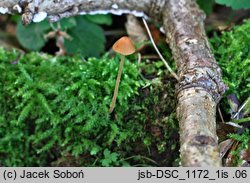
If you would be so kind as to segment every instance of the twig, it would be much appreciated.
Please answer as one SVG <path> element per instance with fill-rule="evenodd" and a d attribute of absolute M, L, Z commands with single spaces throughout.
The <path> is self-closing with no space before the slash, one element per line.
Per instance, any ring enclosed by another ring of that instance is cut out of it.
<path fill-rule="evenodd" d="M 138 59 L 138 64 L 140 64 L 141 63 L 141 59 L 142 57 L 140 53 L 137 53 L 138 58 L 137 61 Z"/>
<path fill-rule="evenodd" d="M 220 107 L 218 107 L 218 109 L 219 115 L 223 123 L 225 123 L 222 113 L 220 109 Z"/>
<path fill-rule="evenodd" d="M 146 20 L 143 18 L 142 19 L 148 34 L 153 46 L 155 49 L 157 53 L 167 68 L 172 75 L 179 81 L 179 78 L 176 74 L 171 68 L 168 64 L 167 62 L 163 57 L 157 47 L 153 39 L 150 31 L 147 24 Z"/>
<path fill-rule="evenodd" d="M 234 120 L 237 116 L 238 116 L 241 111 L 246 105 L 248 103 L 249 97 L 244 104 L 240 107 L 238 111 L 233 117 Z"/>

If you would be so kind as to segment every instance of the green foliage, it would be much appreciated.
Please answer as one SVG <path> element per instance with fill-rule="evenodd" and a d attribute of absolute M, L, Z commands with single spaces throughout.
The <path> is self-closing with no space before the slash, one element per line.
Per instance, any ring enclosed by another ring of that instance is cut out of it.
<path fill-rule="evenodd" d="M 148 157 L 155 158 L 157 153 L 164 157 L 160 162 L 165 163 L 171 160 L 167 151 L 173 151 L 175 148 L 169 138 L 177 133 L 175 114 L 171 108 L 173 104 L 174 93 L 173 88 L 166 96 L 166 88 L 160 90 L 162 82 L 151 82 L 141 79 L 138 66 L 126 59 L 118 95 L 114 116 L 110 116 L 108 111 L 112 97 L 119 65 L 119 57 L 111 59 L 106 56 L 99 59 L 93 58 L 84 61 L 79 57 L 55 57 L 33 53 L 21 56 L 15 50 L 7 51 L 0 48 L 0 101 L 0 127 L 0 166 L 48 166 L 52 165 L 69 166 L 128 166 L 137 164 L 144 165 L 157 165 Z M 160 129 L 162 134 L 155 134 L 151 128 L 151 124 Z M 140 98 L 138 94 L 138 88 L 144 87 L 140 92 L 144 93 Z M 157 103 L 160 99 L 161 101 L 162 111 Z M 172 87 L 169 80 L 167 87 Z M 150 117 L 146 112 L 150 110 Z M 144 143 L 147 139 L 149 143 Z M 179 154 L 175 154 L 174 158 Z"/>
<path fill-rule="evenodd" d="M 97 25 L 85 19 L 84 17 L 79 16 L 74 18 L 76 19 L 77 24 L 78 25 L 68 31 L 68 35 L 72 36 L 73 40 L 65 40 L 65 46 L 69 54 L 70 53 L 77 53 L 77 52 L 81 53 L 85 56 L 97 56 L 104 51 L 105 38 L 104 35 L 103 30 Z"/>
<path fill-rule="evenodd" d="M 117 162 L 117 158 L 118 154 L 116 153 L 112 153 L 107 149 L 105 149 L 103 155 L 104 153 L 104 159 L 101 160 L 102 166 L 106 166 L 107 167 L 112 165 L 112 163 L 116 163 Z"/>
<path fill-rule="evenodd" d="M 104 15 L 102 14 L 98 14 L 94 15 L 85 15 L 86 18 L 90 21 L 97 24 L 106 25 L 111 25 L 112 23 L 112 18 L 111 14 Z"/>
<path fill-rule="evenodd" d="M 44 36 L 46 32 L 50 29 L 50 26 L 48 22 L 47 21 L 43 21 L 39 23 L 32 23 L 26 27 L 22 25 L 22 24 L 20 20 L 17 25 L 17 29 L 16 31 L 17 37 L 21 45 L 25 48 L 31 50 L 40 50 L 45 44 L 45 40 L 43 36 Z"/>
<path fill-rule="evenodd" d="M 119 60 L 109 59 L 106 56 L 101 59 L 90 58 L 86 63 L 80 59 L 74 58 L 54 58 L 47 55 L 41 55 L 34 53 L 29 54 L 21 57 L 17 64 L 12 63 L 19 55 L 15 52 L 5 52 L 2 48 L 0 50 L 1 94 L 1 108 L 0 117 L 1 121 L 0 142 L 1 163 L 6 166 L 46 165 L 45 162 L 59 153 L 68 152 L 75 156 L 85 153 L 99 154 L 102 150 L 101 146 L 108 147 L 123 142 L 127 139 L 122 138 L 122 133 L 131 133 L 119 116 L 116 120 L 111 120 L 108 111 L 112 96 L 119 62 Z M 117 110 L 127 111 L 129 98 L 137 94 L 137 89 L 142 85 L 142 81 L 138 79 L 139 75 L 136 65 L 126 60 L 122 80 L 118 101 L 116 106 Z M 39 158 L 44 157 L 43 162 Z"/>
<path fill-rule="evenodd" d="M 229 137 L 239 142 L 239 145 L 238 145 L 236 150 L 232 151 L 231 154 L 235 157 L 235 161 L 234 162 L 235 166 L 239 166 L 241 164 L 242 160 L 240 156 L 241 152 L 248 149 L 250 144 L 250 140 L 249 129 L 246 129 L 244 133 L 240 135 L 241 134 L 229 134 Z"/>
<path fill-rule="evenodd" d="M 214 0 L 205 0 L 207 1 L 203 0 L 197 0 L 197 3 L 200 7 L 207 15 L 211 14 L 213 10 Z"/>
<path fill-rule="evenodd" d="M 233 9 L 245 9 L 250 8 L 250 4 L 249 0 L 215 0 L 216 2 L 216 3 L 228 6 L 232 8 Z"/>
<path fill-rule="evenodd" d="M 73 17 L 69 18 L 64 18 L 59 21 L 59 23 L 58 22 L 54 23 L 53 24 L 54 27 L 57 27 L 58 24 L 60 25 L 62 30 L 65 31 L 68 29 L 70 29 L 76 27 L 77 25 L 76 19 Z"/>
<path fill-rule="evenodd" d="M 222 70 L 224 82 L 228 85 L 229 89 L 227 93 L 235 93 L 242 103 L 249 96 L 249 92 L 250 84 L 249 85 L 250 77 L 250 37 L 249 33 L 250 27 L 250 22 L 248 19 L 244 24 L 240 26 L 236 26 L 232 31 L 228 32 L 223 32 L 221 36 L 218 36 L 216 33 L 210 41 L 211 42 L 213 51 L 218 62 Z"/>
<path fill-rule="evenodd" d="M 66 32 L 74 39 L 70 40 L 65 40 L 66 50 L 70 53 L 80 53 L 84 56 L 99 56 L 102 52 L 103 54 L 105 41 L 104 33 L 101 27 L 96 24 L 111 25 L 112 23 L 112 19 L 111 15 L 87 15 L 83 16 L 79 16 L 60 20 L 59 23 L 53 23 L 53 26 L 56 28 L 60 25 L 61 30 Z M 52 27 L 50 25 L 46 20 L 39 23 L 33 23 L 27 26 L 23 26 L 19 17 L 17 25 L 17 37 L 21 45 L 28 50 L 32 50 L 37 51 L 41 50 L 43 48 L 47 41 L 44 37 L 49 31 L 52 31 Z"/>
<path fill-rule="evenodd" d="M 141 97 L 134 101 L 134 104 L 130 110 L 129 120 L 128 120 L 128 124 L 132 126 L 134 121 L 138 121 L 145 124 L 138 132 L 142 138 L 143 145 L 139 144 L 134 148 L 138 149 L 142 148 L 145 154 L 140 154 L 148 157 L 146 151 L 155 153 L 149 157 L 152 159 L 161 159 L 159 163 L 157 160 L 157 166 L 172 166 L 176 158 L 178 158 L 178 153 L 175 151 L 178 150 L 178 138 L 178 124 L 175 111 L 176 107 L 175 98 L 175 90 L 174 92 L 175 81 L 173 78 L 169 77 L 169 73 L 166 69 L 164 64 L 162 64 L 162 61 L 156 61 L 152 63 L 145 63 L 141 66 L 146 78 L 150 78 L 150 82 L 147 82 L 146 86 L 141 89 Z M 165 49 L 165 52 L 166 59 L 170 61 L 171 57 Z M 142 126 L 136 126 L 137 129 Z M 129 122 L 133 122 L 131 125 Z M 132 130 L 136 132 L 136 129 Z M 148 159 L 145 163 L 148 163 Z"/>
<path fill-rule="evenodd" d="M 241 104 L 249 98 L 249 93 L 250 83 L 249 85 L 250 77 L 250 41 L 250 37 L 249 33 L 250 27 L 250 20 L 239 26 L 235 26 L 233 30 L 229 32 L 223 32 L 221 36 L 218 36 L 216 33 L 210 41 L 212 45 L 212 49 L 219 64 L 222 70 L 224 82 L 228 85 L 229 89 L 228 88 L 227 94 L 235 93 Z M 236 150 L 231 152 L 234 157 L 234 161 L 233 164 L 238 167 L 242 162 L 240 155 L 241 152 L 249 147 L 250 139 L 249 131 L 248 129 L 242 134 L 230 134 L 229 137 L 240 142 Z M 245 118 L 239 119 L 233 121 L 237 123 L 244 122 L 249 122 L 249 118 Z M 226 101 L 225 97 L 221 106 L 226 110 Z M 248 105 L 246 105 L 243 111 L 247 116 Z"/>

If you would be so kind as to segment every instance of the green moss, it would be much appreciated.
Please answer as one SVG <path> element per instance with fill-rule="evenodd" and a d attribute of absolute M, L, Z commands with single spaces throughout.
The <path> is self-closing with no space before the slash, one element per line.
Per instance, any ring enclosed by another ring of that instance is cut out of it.
<path fill-rule="evenodd" d="M 229 89 L 226 94 L 235 93 L 242 103 L 248 97 L 250 85 L 249 86 L 250 76 L 250 37 L 249 33 L 250 25 L 250 20 L 245 21 L 243 25 L 237 26 L 230 32 L 223 32 L 221 36 L 218 36 L 216 33 L 210 41 L 212 45 L 212 49 L 214 53 L 215 57 L 219 64 L 222 70 L 224 82 L 228 85 Z"/>
<path fill-rule="evenodd" d="M 109 116 L 108 111 L 112 96 L 119 64 L 119 58 L 111 59 L 106 55 L 99 59 L 95 58 L 90 58 L 86 61 L 77 56 L 73 57 L 54 57 L 44 54 L 33 53 L 22 55 L 14 50 L 10 52 L 0 48 L 0 109 L 0 161 L 2 166 L 111 166 L 157 165 L 155 158 L 157 153 L 164 154 L 167 150 L 174 151 L 175 147 L 171 147 L 170 139 L 174 133 L 172 129 L 176 128 L 175 114 L 172 108 L 162 107 L 166 104 L 173 104 L 173 89 L 168 93 L 162 88 L 163 84 L 156 84 L 141 77 L 138 66 L 126 59 L 121 81 L 117 102 L 114 114 Z M 152 135 L 151 125 L 161 129 L 161 135 Z M 149 90 L 149 96 L 142 95 L 145 90 Z M 159 106 L 157 101 L 166 96 Z M 167 87 L 172 87 L 170 81 L 165 83 Z M 148 139 L 149 144 L 143 143 Z"/>
<path fill-rule="evenodd" d="M 230 32 L 223 32 L 220 36 L 216 34 L 214 36 L 210 41 L 212 45 L 212 49 L 219 64 L 222 70 L 223 76 L 223 81 L 228 85 L 228 90 L 225 95 L 231 94 L 235 94 L 239 100 L 241 104 L 249 97 L 250 85 L 250 36 L 249 32 L 250 28 L 250 20 L 246 20 L 243 24 L 239 26 L 235 26 Z M 232 166 L 239 166 L 242 160 L 239 154 L 244 150 L 248 149 L 250 136 L 248 128 L 244 133 L 240 134 L 230 134 L 229 137 L 239 142 L 238 148 L 230 153 L 234 156 L 234 158 Z M 225 96 L 222 100 L 220 107 L 229 114 L 230 108 Z M 249 106 L 245 106 L 244 110 L 246 111 L 249 109 L 246 109 Z"/>
<path fill-rule="evenodd" d="M 236 149 L 231 152 L 230 153 L 235 157 L 231 159 L 234 161 L 231 163 L 235 166 L 240 166 L 242 164 L 243 160 L 241 156 L 243 153 L 243 152 L 248 150 L 249 149 L 250 141 L 249 129 L 247 129 L 241 134 L 229 134 L 229 137 L 233 139 L 238 142 L 239 145 L 238 145 Z"/>

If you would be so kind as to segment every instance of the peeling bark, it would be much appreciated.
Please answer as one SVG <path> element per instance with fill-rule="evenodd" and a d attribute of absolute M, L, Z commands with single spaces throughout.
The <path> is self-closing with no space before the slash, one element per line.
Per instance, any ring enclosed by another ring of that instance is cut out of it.
<path fill-rule="evenodd" d="M 221 80 L 221 72 L 209 47 L 203 24 L 205 17 L 204 13 L 200 11 L 196 4 L 195 0 L 145 0 L 141 1 L 133 0 L 47 0 L 23 0 L 18 4 L 19 0 L 2 0 L 0 3 L 0 13 L 22 13 L 22 17 L 25 24 L 29 23 L 33 20 L 41 20 L 47 16 L 50 21 L 57 21 L 64 17 L 74 16 L 80 14 L 102 14 L 111 13 L 119 15 L 125 13 L 133 14 L 136 16 L 149 17 L 157 21 L 162 21 L 166 34 L 166 40 L 170 46 L 178 68 L 178 73 L 180 80 L 176 88 L 178 102 L 177 111 L 178 118 L 180 125 L 181 157 L 183 166 L 220 166 L 216 129 L 215 117 L 216 113 L 216 106 L 225 90 L 225 87 Z"/>

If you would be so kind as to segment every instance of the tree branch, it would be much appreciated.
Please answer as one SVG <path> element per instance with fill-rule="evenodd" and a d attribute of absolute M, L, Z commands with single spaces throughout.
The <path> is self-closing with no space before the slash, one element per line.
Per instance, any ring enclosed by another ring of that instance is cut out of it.
<path fill-rule="evenodd" d="M 214 58 L 209 46 L 207 38 L 205 34 L 204 26 L 203 22 L 205 18 L 204 13 L 200 11 L 194 0 L 179 1 L 173 0 L 169 0 L 166 4 L 166 11 L 163 12 L 163 19 L 164 27 L 166 31 L 167 40 L 172 50 L 177 66 L 180 79 L 176 90 L 178 101 L 177 111 L 180 127 L 181 152 L 182 162 L 183 166 L 220 166 L 220 161 L 218 152 L 215 117 L 216 115 L 216 106 L 225 90 L 225 86 L 221 79 L 221 71 Z"/>
<path fill-rule="evenodd" d="M 139 4 L 137 0 L 125 0 L 127 1 L 121 0 L 53 0 L 55 1 L 49 0 L 21 0 L 19 3 L 19 0 L 2 0 L 0 3 L 0 13 L 17 13 L 17 7 L 20 6 L 23 13 L 28 12 L 33 14 L 32 18 L 30 18 L 29 23 L 33 20 L 35 16 L 39 15 L 39 12 L 44 12 L 48 17 L 49 21 L 57 21 L 64 17 L 68 17 L 81 14 L 104 14 L 111 13 L 116 15 L 120 15 L 126 13 L 132 14 L 138 17 L 142 17 L 146 18 L 149 16 L 157 20 L 161 20 L 161 13 L 165 3 L 165 0 L 144 0 L 139 2 Z"/>
<path fill-rule="evenodd" d="M 2 0 L 0 3 L 0 13 L 22 13 L 22 19 L 25 25 L 33 21 L 38 22 L 48 17 L 50 21 L 57 21 L 64 17 L 74 16 L 80 14 L 104 14 L 108 13 L 119 14 L 128 13 L 143 17 L 149 17 L 158 21 L 163 21 L 164 28 L 166 33 L 167 41 L 171 48 L 178 67 L 178 73 L 180 80 L 176 89 L 178 103 L 177 112 L 180 125 L 181 157 L 183 166 L 220 166 L 220 162 L 219 155 L 215 124 L 216 106 L 225 90 L 225 87 L 221 80 L 221 72 L 209 47 L 208 41 L 205 32 L 203 23 L 205 16 L 199 9 L 196 4 L 195 0 L 145 0 L 141 1 L 135 0 L 49 0 L 23 0 L 18 4 L 19 0 Z"/>

